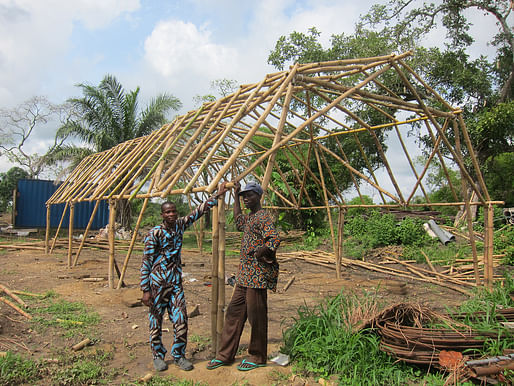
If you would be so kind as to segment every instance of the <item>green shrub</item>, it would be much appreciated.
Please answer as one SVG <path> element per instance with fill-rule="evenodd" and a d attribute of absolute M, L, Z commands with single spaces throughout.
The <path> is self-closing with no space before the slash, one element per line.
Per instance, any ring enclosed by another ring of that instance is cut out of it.
<path fill-rule="evenodd" d="M 282 351 L 290 356 L 294 363 L 294 369 L 308 373 L 316 376 L 327 377 L 333 374 L 338 374 L 340 382 L 344 384 L 404 384 L 412 374 L 406 367 L 394 363 L 394 359 L 379 349 L 380 337 L 365 330 L 353 331 L 350 319 L 355 309 L 363 306 L 356 297 L 342 292 L 334 298 L 328 298 L 316 307 L 301 306 L 298 311 L 298 317 L 294 319 L 294 325 L 284 332 L 284 344 Z M 366 379 L 362 378 L 365 373 Z"/>
<path fill-rule="evenodd" d="M 392 214 L 382 214 L 376 210 L 371 210 L 367 218 L 363 216 L 356 216 L 349 219 L 345 226 L 345 232 L 352 237 L 362 243 L 365 249 L 374 248 L 390 245 L 410 245 L 421 246 L 429 240 L 422 226 L 422 221 L 417 219 L 407 218 L 399 222 Z"/>

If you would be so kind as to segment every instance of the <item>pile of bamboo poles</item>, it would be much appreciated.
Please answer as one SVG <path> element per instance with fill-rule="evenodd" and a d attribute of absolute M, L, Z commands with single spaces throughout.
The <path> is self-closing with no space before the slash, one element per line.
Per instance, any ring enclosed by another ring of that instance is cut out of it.
<path fill-rule="evenodd" d="M 381 254 L 382 261 L 374 262 L 350 259 L 343 257 L 340 258 L 342 267 L 356 267 L 387 275 L 429 283 L 439 285 L 469 295 L 471 288 L 476 287 L 473 262 L 473 258 L 457 259 L 455 263 L 449 266 L 442 266 L 437 268 L 433 265 L 431 260 L 424 253 L 427 263 L 428 269 L 421 267 L 413 261 L 409 261 L 401 260 L 396 248 L 391 248 L 390 250 L 384 249 Z M 337 269 L 335 262 L 335 257 L 333 253 L 318 250 L 314 251 L 279 252 L 277 255 L 278 261 L 292 258 L 302 260 L 308 263 L 322 266 L 333 269 Z M 495 255 L 496 258 L 495 263 L 497 266 L 502 255 Z M 485 276 L 481 275 L 479 279 L 483 280 Z M 502 279 L 498 275 L 494 279 Z M 483 263 L 479 264 L 483 269 Z"/>

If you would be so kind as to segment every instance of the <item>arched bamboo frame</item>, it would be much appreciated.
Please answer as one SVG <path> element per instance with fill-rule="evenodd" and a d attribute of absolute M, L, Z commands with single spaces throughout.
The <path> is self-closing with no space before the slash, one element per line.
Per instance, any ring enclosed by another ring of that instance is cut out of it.
<path fill-rule="evenodd" d="M 350 207 L 413 208 L 420 207 L 465 206 L 475 266 L 476 284 L 479 284 L 478 257 L 470 221 L 470 205 L 484 206 L 486 236 L 483 259 L 485 286 L 492 287 L 492 207 L 502 201 L 492 201 L 483 180 L 460 109 L 452 107 L 416 74 L 406 62 L 411 52 L 401 54 L 293 65 L 289 70 L 266 75 L 259 83 L 240 86 L 236 92 L 178 117 L 172 122 L 146 136 L 122 143 L 109 150 L 89 156 L 76 168 L 47 202 L 48 217 L 51 205 L 65 203 L 71 210 L 76 202 L 110 200 L 112 223 L 116 200 L 124 199 L 145 199 L 136 224 L 138 229 L 149 199 L 178 194 L 206 195 L 213 192 L 221 181 L 246 181 L 254 178 L 262 183 L 267 198 L 275 197 L 276 203 L 267 207 L 277 210 L 325 210 L 330 224 L 334 261 L 340 261 L 344 213 Z M 445 151 L 462 176 L 462 201 L 457 200 L 456 186 L 450 185 L 455 202 L 429 202 L 426 185 L 427 170 L 435 159 L 439 160 L 447 176 L 448 165 L 441 154 Z M 378 137 L 391 131 L 397 137 L 415 183 L 407 188 L 400 187 L 398 171 L 391 165 Z M 338 164 L 349 173 L 354 190 L 362 200 L 362 189 L 368 189 L 380 196 L 382 203 L 348 205 L 329 166 L 330 162 Z M 422 126 L 432 140 L 432 151 L 422 170 L 417 170 L 409 153 L 402 134 Z M 224 277 L 216 277 L 222 272 L 222 253 L 217 247 L 213 252 L 213 301 L 218 298 L 218 285 L 223 286 Z M 365 139 L 371 140 L 386 172 L 380 181 L 364 148 Z M 352 165 L 342 140 L 353 141 L 364 165 Z M 361 106 L 371 107 L 381 116 L 381 124 L 374 123 L 362 114 Z M 109 287 L 114 288 L 113 271 L 114 241 L 109 238 Z M 217 224 L 224 217 L 216 212 L 213 233 L 219 247 L 225 244 Z M 136 238 L 134 235 L 122 268 L 117 289 L 121 285 Z M 384 85 L 384 77 L 394 78 L 399 87 L 395 91 Z M 324 205 L 314 205 L 312 184 L 316 186 Z M 472 203 L 466 192 L 468 187 L 479 199 Z M 467 154 L 473 162 L 470 167 L 464 163 L 462 154 Z M 332 210 L 339 210 L 336 233 Z M 426 203 L 414 203 L 420 191 Z M 404 98 L 398 90 L 408 90 L 411 98 Z M 218 315 L 220 305 L 218 301 L 211 311 Z M 287 168 L 276 163 L 279 155 Z M 47 222 L 46 251 L 50 236 Z M 213 334 L 219 331 L 219 326 L 213 325 Z M 71 267 L 71 241 L 68 260 Z M 79 259 L 80 247 L 73 263 Z M 448 139 L 451 132 L 455 145 Z M 328 146 L 329 138 L 336 145 Z M 71 240 L 72 226 L 71 220 L 69 235 Z M 340 276 L 340 266 L 335 272 Z"/>

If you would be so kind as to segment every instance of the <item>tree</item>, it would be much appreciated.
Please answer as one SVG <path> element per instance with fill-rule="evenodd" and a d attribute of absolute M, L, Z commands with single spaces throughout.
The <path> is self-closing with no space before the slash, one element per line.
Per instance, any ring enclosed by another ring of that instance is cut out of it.
<path fill-rule="evenodd" d="M 12 203 L 13 191 L 16 187 L 19 179 L 28 178 L 30 177 L 28 173 L 24 170 L 18 167 L 13 167 L 4 173 L 0 173 L 0 212 L 5 212 Z"/>
<path fill-rule="evenodd" d="M 45 169 L 49 167 L 48 163 L 54 151 L 59 148 L 66 137 L 56 138 L 48 150 L 46 154 L 42 155 L 35 153 L 29 153 L 26 149 L 28 141 L 38 132 L 45 130 L 45 126 L 60 125 L 66 122 L 70 117 L 72 113 L 70 106 L 65 104 L 57 105 L 50 102 L 47 98 L 40 96 L 36 96 L 24 102 L 12 109 L 0 109 L 0 155 L 4 155 L 13 163 L 27 170 L 27 178 L 37 178 Z"/>
<path fill-rule="evenodd" d="M 460 50 L 469 46 L 474 42 L 474 38 L 469 33 L 471 23 L 466 16 L 467 12 L 476 11 L 496 19 L 497 33 L 490 43 L 497 48 L 494 70 L 499 92 L 499 102 L 504 102 L 512 98 L 513 94 L 514 70 L 514 28 L 508 21 L 513 9 L 512 1 L 506 0 L 446 0 L 436 3 L 423 3 L 420 7 L 415 0 L 391 0 L 386 4 L 377 4 L 372 7 L 370 12 L 362 18 L 362 24 L 377 28 L 384 25 L 382 32 L 386 31 L 400 41 L 410 40 L 418 42 L 433 29 L 441 25 L 447 32 L 446 46 L 451 50 Z"/>
<path fill-rule="evenodd" d="M 64 145 L 54 155 L 54 160 L 60 159 L 70 160 L 75 167 L 81 159 L 90 154 L 107 150 L 122 142 L 142 136 L 147 135 L 164 124 L 167 120 L 166 114 L 171 110 L 177 110 L 181 107 L 181 103 L 176 97 L 166 94 L 160 94 L 152 100 L 144 110 L 139 111 L 138 104 L 139 86 L 134 90 L 126 92 L 113 75 L 106 75 L 97 87 L 82 83 L 78 85 L 83 94 L 83 98 L 73 98 L 68 101 L 77 112 L 78 119 L 71 120 L 57 130 L 56 138 L 75 137 L 81 141 L 81 145 L 69 144 Z M 130 227 L 130 206 L 127 201 L 121 199 L 118 214 L 118 219 L 122 226 Z"/>

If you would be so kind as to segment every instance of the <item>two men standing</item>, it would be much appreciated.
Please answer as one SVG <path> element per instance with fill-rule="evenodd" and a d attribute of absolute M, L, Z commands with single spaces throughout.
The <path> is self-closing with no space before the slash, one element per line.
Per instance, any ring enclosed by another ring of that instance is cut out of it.
<path fill-rule="evenodd" d="M 245 322 L 248 319 L 252 328 L 249 350 L 250 359 L 241 361 L 237 368 L 242 371 L 246 371 L 265 366 L 267 358 L 267 289 L 275 291 L 278 277 L 278 264 L 276 260 L 276 251 L 281 242 L 270 216 L 261 206 L 262 188 L 256 182 L 249 182 L 242 191 L 239 184 L 235 183 L 234 217 L 237 229 L 243 232 L 239 266 L 234 293 L 226 312 L 224 328 L 222 334 L 218 356 L 209 362 L 206 368 L 211 369 L 230 364 L 234 361 Z M 198 219 L 217 203 L 217 198 L 228 190 L 223 182 L 218 192 L 187 216 L 179 218 L 175 204 L 168 202 L 161 205 L 162 224 L 152 228 L 145 240 L 145 248 L 141 270 L 141 279 L 140 286 L 143 292 L 142 302 L 149 307 L 150 339 L 154 366 L 159 372 L 168 368 L 164 358 L 166 351 L 161 341 L 162 318 L 166 310 L 173 324 L 174 340 L 171 353 L 175 362 L 180 369 L 188 371 L 193 369 L 192 363 L 184 357 L 187 340 L 187 315 L 182 281 L 181 252 L 183 232 Z M 246 207 L 250 210 L 250 214 L 242 214 L 240 203 L 241 196 Z"/>

